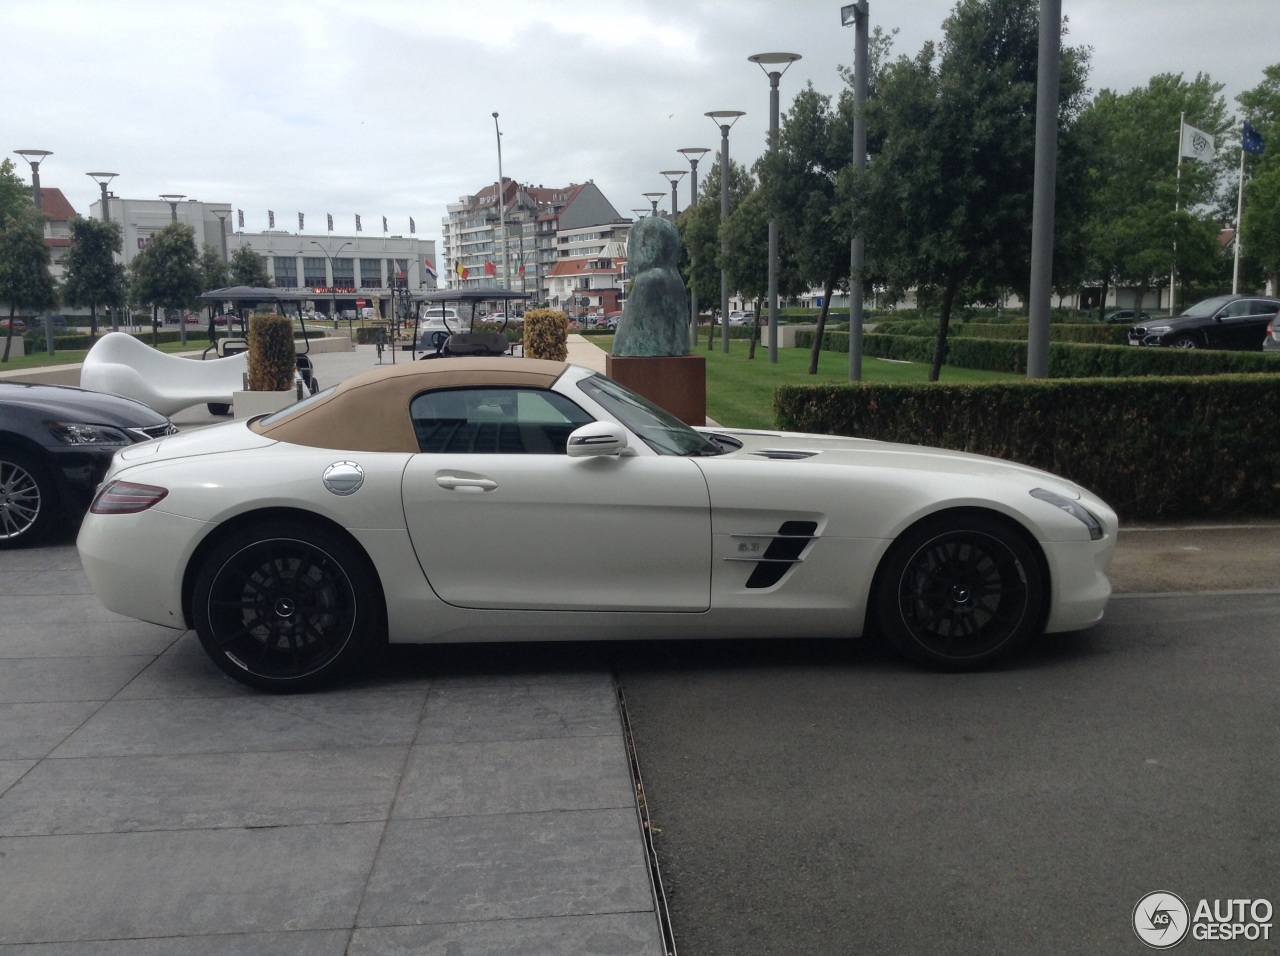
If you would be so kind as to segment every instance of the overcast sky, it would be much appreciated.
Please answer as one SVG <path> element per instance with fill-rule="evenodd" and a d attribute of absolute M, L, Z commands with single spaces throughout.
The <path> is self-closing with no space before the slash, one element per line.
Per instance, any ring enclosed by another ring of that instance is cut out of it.
<path fill-rule="evenodd" d="M 838 66 L 852 64 L 853 27 L 841 28 L 838 0 L 214 0 L 0 0 L 0 32 L 5 38 L 0 84 L 0 150 L 29 182 L 30 171 L 13 149 L 51 149 L 41 169 L 42 185 L 60 188 L 82 215 L 99 194 L 87 171 L 114 170 L 113 193 L 135 199 L 175 193 L 244 210 L 246 231 L 264 231 L 270 208 L 279 227 L 296 232 L 298 211 L 306 214 L 306 234 L 322 234 L 330 212 L 338 233 L 350 234 L 360 213 L 366 236 L 378 234 L 387 215 L 391 234 L 406 234 L 413 216 L 419 237 L 439 239 L 446 205 L 497 180 L 499 155 L 492 112 L 500 112 L 503 174 L 513 179 L 547 187 L 593 180 L 623 216 L 648 206 L 644 191 L 671 191 L 660 170 L 689 168 L 680 147 L 719 147 L 719 133 L 705 111 L 735 109 L 747 112 L 730 133 L 731 157 L 749 163 L 763 152 L 768 121 L 768 79 L 748 55 L 778 51 L 802 54 L 780 83 L 783 110 L 808 80 L 820 93 L 839 94 Z M 1061 0 L 1071 44 L 1093 47 L 1090 88 L 1128 91 L 1160 72 L 1209 73 L 1234 109 L 1236 95 L 1261 83 L 1263 68 L 1280 61 L 1274 0 Z M 953 0 L 869 0 L 872 24 L 899 30 L 893 53 L 914 55 L 926 40 L 939 38 Z M 688 175 L 680 184 L 679 208 L 688 204 Z"/>

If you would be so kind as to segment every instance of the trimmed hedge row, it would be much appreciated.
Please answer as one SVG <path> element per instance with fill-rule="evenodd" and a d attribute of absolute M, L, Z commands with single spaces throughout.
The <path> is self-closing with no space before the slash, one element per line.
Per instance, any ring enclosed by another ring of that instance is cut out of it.
<path fill-rule="evenodd" d="M 1095 344 L 1126 345 L 1129 326 L 1125 325 L 1092 323 L 1082 324 L 1055 323 L 1050 325 L 1050 341 Z M 954 323 L 949 326 L 948 338 L 967 337 L 1028 341 L 1028 327 L 1026 322 L 1000 323 Z M 935 338 L 938 330 L 938 322 L 876 322 L 876 334 L 920 336 Z"/>
<path fill-rule="evenodd" d="M 1125 518 L 1180 518 L 1239 514 L 1274 515 L 1280 507 L 1280 416 L 1269 414 L 1280 396 L 1280 378 L 1251 375 L 1226 375 L 1209 378 L 1042 380 L 974 385 L 830 384 L 780 387 L 774 397 L 777 426 L 787 430 L 853 436 L 963 450 L 1025 463 L 1060 475 L 1095 491 Z"/>
<path fill-rule="evenodd" d="M 1049 350 L 1049 376 L 1055 378 L 1087 378 L 1137 376 L 1214 375 L 1241 373 L 1280 373 L 1280 353 L 1172 349 L 1051 342 Z M 1026 373 L 1027 342 L 962 337 L 948 338 L 946 365 L 1017 374 Z M 877 332 L 863 335 L 864 355 L 928 364 L 932 359 L 933 339 L 918 336 L 884 335 Z M 829 332 L 824 335 L 824 350 L 840 353 L 848 353 L 849 337 L 847 332 Z M 797 347 L 812 347 L 813 331 L 797 332 Z"/>

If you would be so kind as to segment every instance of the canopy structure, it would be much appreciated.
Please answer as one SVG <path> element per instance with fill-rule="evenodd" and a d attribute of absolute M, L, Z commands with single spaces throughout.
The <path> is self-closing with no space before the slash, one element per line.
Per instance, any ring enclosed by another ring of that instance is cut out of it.
<path fill-rule="evenodd" d="M 201 300 L 215 302 L 232 301 L 238 303 L 279 302 L 301 302 L 312 295 L 297 289 L 279 289 L 271 287 L 254 287 L 241 285 L 212 290 L 197 297 Z"/>

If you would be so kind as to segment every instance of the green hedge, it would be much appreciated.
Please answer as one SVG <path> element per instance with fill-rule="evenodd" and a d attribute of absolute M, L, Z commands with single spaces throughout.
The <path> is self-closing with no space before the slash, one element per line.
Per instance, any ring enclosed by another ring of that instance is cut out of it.
<path fill-rule="evenodd" d="M 1095 344 L 1126 345 L 1129 326 L 1124 325 L 1093 323 L 1072 324 L 1068 323 L 1055 323 L 1050 325 L 1050 341 Z M 1027 341 L 1028 327 L 1025 321 L 1000 323 L 954 323 L 949 326 L 948 338 L 967 337 Z M 938 322 L 891 322 L 876 322 L 875 333 L 881 334 L 937 337 Z"/>
<path fill-rule="evenodd" d="M 779 428 L 805 432 L 855 436 L 970 451 L 1021 462 L 1058 474 L 1093 490 L 1126 518 L 1182 518 L 1239 514 L 1274 515 L 1280 508 L 1280 416 L 1270 414 L 1280 398 L 1280 379 L 1249 374 L 1206 378 L 1046 380 L 976 385 L 833 384 L 780 387 L 775 394 L 775 414 Z"/>
<path fill-rule="evenodd" d="M 1049 376 L 1055 378 L 1191 375 L 1213 375 L 1239 373 L 1280 373 L 1280 353 L 1246 352 L 1080 344 L 1051 341 L 1049 351 Z M 945 365 L 1020 374 L 1026 371 L 1027 342 L 949 336 Z M 934 340 L 923 336 L 883 335 L 878 332 L 863 335 L 863 354 L 869 356 L 928 364 L 932 360 Z M 824 350 L 847 354 L 849 338 L 847 332 L 829 332 L 824 335 Z M 813 344 L 813 331 L 797 332 L 797 348 L 809 348 Z"/>

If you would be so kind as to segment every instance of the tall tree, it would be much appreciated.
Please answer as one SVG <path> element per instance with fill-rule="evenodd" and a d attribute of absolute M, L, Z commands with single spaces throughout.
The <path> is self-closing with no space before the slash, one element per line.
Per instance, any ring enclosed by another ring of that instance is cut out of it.
<path fill-rule="evenodd" d="M 201 290 L 193 228 L 185 223 L 173 222 L 153 235 L 150 242 L 132 260 L 131 291 L 134 301 L 152 304 L 153 343 L 157 342 L 158 322 L 158 308 L 182 310 L 194 305 Z M 180 313 L 180 327 L 185 341 L 185 324 Z"/>
<path fill-rule="evenodd" d="M 867 104 L 869 142 L 880 143 L 864 172 L 851 168 L 842 177 L 842 191 L 853 203 L 866 241 L 868 274 L 880 276 L 897 294 L 915 286 L 918 296 L 937 295 L 941 318 L 929 378 L 936 381 L 944 361 L 950 316 L 957 305 L 998 301 L 1006 288 L 1027 289 L 1033 185 L 1039 10 L 1035 0 L 960 0 L 945 23 L 940 52 L 929 42 L 915 58 L 900 57 L 876 78 L 878 96 Z M 1065 48 L 1062 53 L 1059 105 L 1059 142 L 1068 138 L 1082 106 L 1088 59 L 1084 49 Z"/>
<path fill-rule="evenodd" d="M 9 158 L 0 160 L 0 220 L 21 210 L 33 206 L 31 186 L 22 180 L 15 171 L 15 167 Z"/>
<path fill-rule="evenodd" d="M 232 285 L 242 285 L 254 287 L 270 287 L 271 283 L 264 258 L 248 246 L 241 246 L 232 254 L 229 271 Z"/>
<path fill-rule="evenodd" d="M 1246 167 L 1252 174 L 1246 185 L 1244 212 L 1241 221 L 1241 239 L 1243 252 L 1256 262 L 1269 279 L 1273 293 L 1280 292 L 1280 63 L 1266 68 L 1263 82 L 1236 98 L 1243 108 L 1244 119 L 1263 137 L 1265 152 L 1247 158 Z"/>
<path fill-rule="evenodd" d="M 2 361 L 8 362 L 13 332 L 13 318 L 19 309 L 44 310 L 56 304 L 56 292 L 50 269 L 51 258 L 49 249 L 44 240 L 44 218 L 29 201 L 25 206 L 19 204 L 0 215 L 0 302 L 8 302 L 10 320 L 6 333 Z"/>
<path fill-rule="evenodd" d="M 228 264 L 222 259 L 221 252 L 206 242 L 199 260 L 199 270 L 201 278 L 202 291 L 206 292 L 211 290 L 224 288 L 230 285 L 230 275 Z"/>
<path fill-rule="evenodd" d="M 64 260 L 64 273 L 63 298 L 69 304 L 76 306 L 89 305 L 91 318 L 91 335 L 98 335 L 98 306 L 118 307 L 123 304 L 125 293 L 125 274 L 123 265 L 115 261 L 114 256 L 122 250 L 122 230 L 120 224 L 75 216 L 70 223 L 71 245 Z"/>
<path fill-rule="evenodd" d="M 682 243 L 687 254 L 685 281 L 695 288 L 700 302 L 713 303 L 718 308 L 720 301 L 720 272 L 721 268 L 720 217 L 720 165 L 718 157 L 699 187 L 699 199 L 696 205 L 686 210 L 678 222 Z M 730 214 L 756 186 L 747 168 L 730 158 L 729 199 Z M 717 324 L 713 318 L 709 332 L 708 349 Z M 721 322 L 728 317 L 721 316 Z"/>

